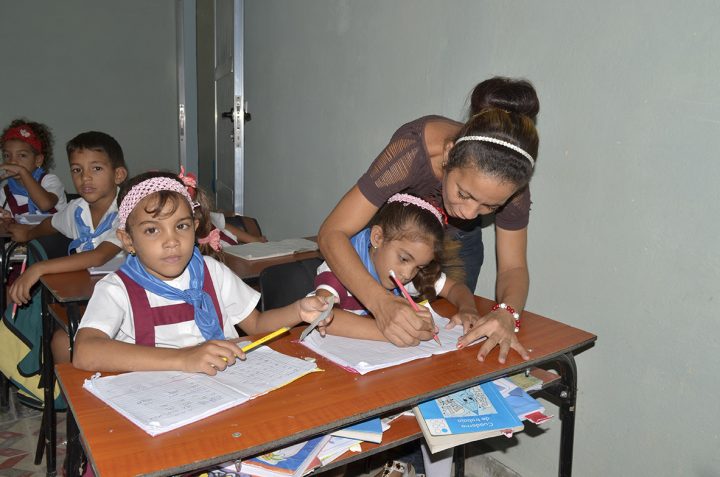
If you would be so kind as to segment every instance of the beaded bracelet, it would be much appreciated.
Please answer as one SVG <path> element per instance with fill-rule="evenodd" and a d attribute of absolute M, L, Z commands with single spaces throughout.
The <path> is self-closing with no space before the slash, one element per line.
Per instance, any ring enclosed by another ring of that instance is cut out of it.
<path fill-rule="evenodd" d="M 514 319 L 515 324 L 514 331 L 515 333 L 519 332 L 520 328 L 520 314 L 516 312 L 513 308 L 505 303 L 501 303 L 493 306 L 491 312 L 496 310 L 501 309 L 507 310 L 510 314 L 511 313 Z"/>

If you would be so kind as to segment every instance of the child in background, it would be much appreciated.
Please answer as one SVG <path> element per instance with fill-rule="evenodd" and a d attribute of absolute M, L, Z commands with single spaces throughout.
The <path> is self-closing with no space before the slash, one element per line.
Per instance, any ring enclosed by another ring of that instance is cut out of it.
<path fill-rule="evenodd" d="M 267 238 L 263 236 L 258 236 L 251 234 L 240 228 L 227 223 L 225 216 L 222 212 L 211 212 L 214 208 L 211 199 L 203 189 L 198 187 L 196 176 L 192 173 L 186 173 L 182 166 L 181 171 L 178 177 L 182 180 L 188 191 L 192 199 L 203 205 L 202 210 L 208 215 L 207 228 L 202 227 L 202 220 L 197 232 L 198 241 L 200 245 L 207 244 L 211 246 L 218 252 L 222 247 L 236 245 L 243 243 L 256 242 L 267 242 Z"/>
<path fill-rule="evenodd" d="M 16 119 L 3 131 L 0 141 L 3 157 L 3 163 L 0 167 L 0 179 L 7 180 L 6 184 L 0 190 L 0 216 L 5 219 L 27 214 L 51 214 L 64 209 L 67 203 L 64 186 L 56 175 L 47 173 L 53 166 L 53 140 L 51 132 L 45 124 Z"/>
<path fill-rule="evenodd" d="M 461 324 L 466 333 L 479 318 L 473 295 L 462 280 L 455 280 L 445 275 L 440 269 L 449 262 L 444 249 L 446 217 L 443 212 L 429 202 L 408 194 L 394 194 L 384 205 L 368 227 L 352 237 L 351 243 L 370 274 L 384 287 L 398 295 L 396 285 L 390 276 L 390 270 L 394 271 L 398 280 L 407 287 L 408 294 L 430 300 L 438 296 L 444 297 L 459 309 L 450 319 L 447 329 Z M 316 295 L 323 296 L 335 295 L 341 310 L 335 310 L 333 323 L 326 329 L 329 334 L 376 340 L 387 340 L 372 317 L 367 316 L 367 310 L 343 285 L 324 262 L 318 269 L 318 274 L 315 281 Z M 452 465 L 453 448 L 431 455 L 423 441 L 422 449 L 425 472 L 428 477 L 449 477 Z M 428 316 L 430 312 L 422 306 L 417 315 Z"/>
<path fill-rule="evenodd" d="M 76 334 L 73 364 L 80 369 L 106 371 L 175 370 L 213 374 L 235 363 L 236 358 L 244 359 L 244 354 L 233 340 L 238 337 L 235 324 L 248 334 L 258 334 L 313 320 L 329 305 L 320 297 L 307 297 L 285 307 L 260 314 L 255 308 L 260 296 L 228 268 L 211 257 L 203 257 L 195 244 L 198 221 L 193 210 L 200 205 L 192 201 L 184 183 L 170 173 L 150 172 L 135 177 L 122 188 L 119 197 L 119 217 L 118 234 L 129 257 L 118 272 L 110 274 L 98 282 Z"/>

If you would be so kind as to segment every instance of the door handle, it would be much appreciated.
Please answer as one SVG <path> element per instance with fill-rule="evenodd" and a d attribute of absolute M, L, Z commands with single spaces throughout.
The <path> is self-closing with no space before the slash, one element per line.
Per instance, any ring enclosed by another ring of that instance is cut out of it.
<path fill-rule="evenodd" d="M 228 119 L 232 122 L 234 122 L 234 108 L 231 108 L 229 111 L 221 113 L 221 118 Z M 251 121 L 252 119 L 251 113 L 245 111 L 244 116 L 244 121 L 247 122 Z"/>

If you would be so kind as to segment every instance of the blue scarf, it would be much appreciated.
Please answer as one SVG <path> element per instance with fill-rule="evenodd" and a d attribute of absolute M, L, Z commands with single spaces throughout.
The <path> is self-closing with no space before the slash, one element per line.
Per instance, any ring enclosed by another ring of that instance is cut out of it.
<path fill-rule="evenodd" d="M 85 224 L 82 218 L 82 207 L 77 207 L 74 214 L 74 217 L 79 235 L 79 237 L 73 240 L 68 247 L 68 254 L 73 250 L 78 249 L 77 252 L 89 251 L 95 249 L 92 240 L 111 229 L 114 219 L 118 216 L 117 212 L 114 212 L 106 216 L 94 231 L 91 231 L 90 227 Z"/>
<path fill-rule="evenodd" d="M 352 245 L 358 254 L 363 264 L 373 278 L 379 283 L 381 282 L 370 256 L 370 250 L 371 244 L 370 237 L 371 229 L 367 228 L 354 235 L 350 240 Z M 397 288 L 393 288 L 393 292 L 395 295 L 399 295 Z"/>
<path fill-rule="evenodd" d="M 211 296 L 203 290 L 204 278 L 204 259 L 196 246 L 188 266 L 190 274 L 189 288 L 183 291 L 173 287 L 149 273 L 136 256 L 128 255 L 125 262 L 120 269 L 130 278 L 146 290 L 157 295 L 170 300 L 181 300 L 193 306 L 194 310 L 194 320 L 205 340 L 225 340 L 225 336 L 219 324 L 218 316 Z"/>
<path fill-rule="evenodd" d="M 28 211 L 31 215 L 37 213 L 39 210 L 35 203 L 30 198 L 27 189 L 17 180 L 13 178 L 9 178 L 7 181 L 10 191 L 14 196 L 22 196 L 28 198 Z M 38 184 L 45 173 L 44 168 L 38 167 L 32 173 L 32 177 Z"/>

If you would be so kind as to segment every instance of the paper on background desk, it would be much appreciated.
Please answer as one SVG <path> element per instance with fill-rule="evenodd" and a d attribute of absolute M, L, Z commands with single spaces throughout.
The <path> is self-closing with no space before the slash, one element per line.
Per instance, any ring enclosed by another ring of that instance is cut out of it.
<path fill-rule="evenodd" d="M 126 254 L 122 254 L 114 257 L 104 264 L 100 266 L 88 268 L 88 272 L 92 275 L 99 275 L 106 274 L 117 271 L 124 263 L 126 258 Z"/>
<path fill-rule="evenodd" d="M 315 363 L 282 354 L 267 347 L 260 347 L 247 354 L 247 361 L 239 361 L 213 376 L 197 373 L 186 373 L 174 371 L 160 371 L 132 372 L 113 376 L 99 377 L 99 373 L 84 382 L 83 387 L 152 436 L 164 433 L 207 417 L 240 404 L 288 384 L 311 372 L 319 371 Z M 239 346 L 249 343 L 244 341 Z"/>
<path fill-rule="evenodd" d="M 16 222 L 20 224 L 24 224 L 35 225 L 41 223 L 45 219 L 52 216 L 52 214 L 25 214 L 23 215 L 16 215 L 15 218 Z"/>
<path fill-rule="evenodd" d="M 245 244 L 235 245 L 223 248 L 223 252 L 248 260 L 253 260 L 277 257 L 308 251 L 314 251 L 318 249 L 318 244 L 313 241 L 301 238 L 295 238 L 272 242 L 254 242 Z"/>
<path fill-rule="evenodd" d="M 458 338 L 463 335 L 463 328 L 459 325 L 449 330 L 445 329 L 448 319 L 439 315 L 428 305 L 427 307 L 431 312 L 434 321 L 439 330 L 438 336 L 443 346 L 438 345 L 434 340 L 423 341 L 416 347 L 398 347 L 389 342 L 385 342 L 327 335 L 323 339 L 318 332 L 310 335 L 301 343 L 322 356 L 342 366 L 362 374 L 434 355 L 455 351 Z M 477 340 L 474 344 L 482 340 Z"/>

